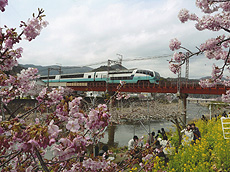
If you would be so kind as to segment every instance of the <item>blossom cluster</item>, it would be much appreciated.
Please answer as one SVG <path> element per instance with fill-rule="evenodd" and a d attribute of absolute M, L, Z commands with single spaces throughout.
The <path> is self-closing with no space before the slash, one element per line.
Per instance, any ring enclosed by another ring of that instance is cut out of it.
<path fill-rule="evenodd" d="M 8 0 L 0 0 L 0 9 L 3 13 L 5 10 L 5 6 L 8 5 Z"/>
<path fill-rule="evenodd" d="M 0 96 L 2 97 L 2 101 L 7 104 L 8 103 L 15 98 L 15 97 L 20 96 L 26 93 L 34 87 L 34 83 L 33 80 L 37 78 L 38 78 L 37 71 L 38 73 L 38 70 L 34 68 L 27 68 L 29 69 L 24 69 L 16 76 L 9 75 L 9 76 L 5 74 L 0 74 L 0 78 L 2 78 L 1 82 L 0 83 L 2 87 L 0 91 Z"/>
<path fill-rule="evenodd" d="M 46 21 L 41 20 L 37 17 L 33 17 L 32 19 L 29 19 L 27 23 L 23 29 L 23 32 L 25 36 L 25 40 L 26 38 L 29 42 L 30 41 L 34 39 L 39 35 L 40 35 L 41 30 L 48 25 L 48 22 Z"/>
<path fill-rule="evenodd" d="M 229 12 L 230 6 L 230 5 L 229 1 L 217 0 L 218 1 L 212 2 L 211 2 L 208 0 L 196 0 L 196 4 L 198 8 L 199 8 L 205 13 L 212 13 L 218 11 L 220 9 L 222 9 L 224 11 Z M 218 4 L 216 3 L 215 2 L 219 2 Z"/>
<path fill-rule="evenodd" d="M 10 112 L 11 116 L 8 121 L 0 117 L 0 158 L 1 163 L 0 167 L 2 171 L 39 171 L 42 169 L 46 171 L 110 171 L 116 169 L 116 164 L 102 158 L 90 158 L 86 155 L 89 146 L 98 141 L 103 134 L 110 121 L 110 115 L 106 104 L 99 105 L 94 109 L 90 109 L 84 112 L 81 108 L 81 97 L 75 98 L 64 94 L 70 94 L 70 90 L 60 87 L 58 88 L 44 88 L 39 94 L 37 98 L 39 103 L 36 108 L 30 110 L 23 114 L 14 114 Z M 38 77 L 38 69 L 30 68 L 23 70 L 18 74 L 10 74 L 9 71 L 18 64 L 17 59 L 21 57 L 23 49 L 19 48 L 14 49 L 15 45 L 21 41 L 23 34 L 26 40 L 30 41 L 34 39 L 39 35 L 42 30 L 49 23 L 43 20 L 43 10 L 39 8 L 39 13 L 37 17 L 33 16 L 27 23 L 21 22 L 22 33 L 18 34 L 15 29 L 5 27 L 0 29 L 0 94 L 1 100 L 7 110 L 7 104 L 16 97 L 27 93 L 34 88 L 35 81 Z M 42 113 L 34 120 L 31 118 L 27 120 L 28 116 L 31 115 L 34 109 L 38 110 Z M 55 157 L 51 159 L 45 159 L 46 152 L 49 151 L 49 146 L 52 147 L 51 151 Z M 3 11 L 8 2 L 7 0 L 0 0 L 0 10 Z M 43 114 L 45 108 L 51 108 L 53 113 Z M 81 156 L 84 160 L 77 161 Z"/>
<path fill-rule="evenodd" d="M 169 47 L 172 51 L 180 49 L 181 43 L 182 42 L 178 41 L 178 39 L 174 38 L 175 39 L 171 39 L 170 42 Z"/>
<path fill-rule="evenodd" d="M 170 41 L 169 48 L 173 51 L 181 49 L 185 50 L 189 55 L 188 57 L 183 56 L 184 53 L 180 52 L 180 53 L 175 52 L 172 59 L 169 63 L 169 67 L 172 72 L 176 74 L 180 71 L 181 65 L 185 63 L 186 58 L 189 58 L 195 55 L 201 55 L 203 52 L 208 59 L 213 59 L 223 61 L 223 66 L 219 67 L 214 64 L 212 70 L 211 77 L 212 78 L 200 81 L 200 85 L 203 87 L 212 87 L 218 84 L 223 84 L 229 87 L 229 82 L 227 81 L 221 80 L 224 71 L 226 66 L 229 66 L 230 62 L 230 56 L 229 52 L 230 46 L 230 37 L 225 35 L 220 35 L 215 38 L 211 38 L 206 41 L 199 46 L 197 52 L 193 53 L 188 49 L 182 46 L 180 41 L 175 38 Z M 203 17 L 199 17 L 195 14 L 190 13 L 187 9 L 181 9 L 178 15 L 179 20 L 183 23 L 187 22 L 189 20 L 196 21 L 195 28 L 200 31 L 204 30 L 217 31 L 221 30 L 225 31 L 229 33 L 230 27 L 230 1 L 222 1 L 196 0 L 196 6 L 202 10 L 202 12 L 206 13 Z M 226 97 L 223 99 L 226 100 Z"/>
<path fill-rule="evenodd" d="M 50 92 L 49 92 L 47 87 L 45 88 L 43 88 L 41 92 L 40 92 L 38 97 L 37 98 L 38 102 L 42 102 L 44 100 L 46 105 L 49 107 L 60 102 L 63 98 L 63 96 L 64 88 L 62 87 L 56 88 L 52 88 Z"/>
<path fill-rule="evenodd" d="M 0 28 L 0 69 L 0 96 L 2 97 L 2 101 L 6 104 L 8 103 L 16 97 L 19 96 L 27 94 L 28 91 L 32 91 L 33 88 L 35 83 L 34 80 L 38 77 L 37 74 L 37 69 L 30 68 L 26 70 L 22 70 L 20 74 L 16 75 L 12 75 L 9 71 L 11 71 L 14 67 L 18 65 L 18 59 L 22 57 L 23 48 L 22 47 L 14 48 L 16 44 L 18 44 L 22 39 L 22 35 L 24 35 L 28 38 L 29 33 L 24 30 L 19 34 L 17 33 L 15 28 L 9 28 L 5 25 L 4 28 Z M 42 20 L 43 16 L 42 15 L 44 11 L 40 9 L 37 19 L 39 19 L 39 23 L 35 21 L 35 23 L 31 22 L 27 25 L 21 26 L 25 29 L 27 26 L 36 29 L 40 32 L 42 28 L 48 23 Z M 8 2 L 7 0 L 1 0 L 0 3 L 0 10 L 3 11 Z M 35 36 L 32 37 L 35 38 Z"/>

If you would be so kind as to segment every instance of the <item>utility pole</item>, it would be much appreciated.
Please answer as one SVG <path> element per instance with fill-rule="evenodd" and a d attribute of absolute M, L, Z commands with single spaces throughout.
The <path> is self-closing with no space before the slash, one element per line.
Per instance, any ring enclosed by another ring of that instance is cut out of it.
<path fill-rule="evenodd" d="M 181 67 L 178 72 L 177 85 L 177 94 L 181 95 L 180 94 L 181 80 Z M 180 63 L 180 65 L 181 65 L 181 64 Z"/>
<path fill-rule="evenodd" d="M 188 94 L 186 93 L 181 93 L 181 67 L 178 72 L 177 87 L 177 93 L 182 105 L 182 114 L 183 118 L 182 120 L 184 124 L 185 125 L 186 125 L 187 109 L 187 100 Z M 187 83 L 189 76 L 189 53 L 186 53 L 185 56 L 186 69 L 185 70 L 185 79 Z M 178 52 L 181 54 L 182 54 L 182 52 Z"/>
<path fill-rule="evenodd" d="M 123 55 L 120 54 L 117 54 L 119 57 L 118 57 L 118 63 L 120 65 L 120 67 L 122 66 Z M 120 58 L 119 58 L 120 57 Z"/>
<path fill-rule="evenodd" d="M 186 83 L 188 81 L 189 77 L 189 54 L 187 51 L 186 56 L 186 68 L 185 73 Z"/>
<path fill-rule="evenodd" d="M 49 87 L 49 83 L 50 71 L 52 70 L 56 70 L 60 73 L 58 74 L 61 75 L 61 66 L 57 67 L 59 68 L 54 68 L 50 67 L 52 68 L 48 68 L 48 76 L 47 83 L 47 87 Z M 60 82 L 60 77 L 59 80 Z"/>
<path fill-rule="evenodd" d="M 118 59 L 120 60 L 116 61 L 108 59 L 107 66 L 107 72 L 106 87 L 106 93 L 108 93 L 108 87 L 109 77 L 109 73 L 110 69 L 108 68 L 110 68 L 112 64 L 117 64 L 121 65 L 122 63 L 122 58 L 123 56 L 119 54 L 116 54 L 122 57 Z"/>

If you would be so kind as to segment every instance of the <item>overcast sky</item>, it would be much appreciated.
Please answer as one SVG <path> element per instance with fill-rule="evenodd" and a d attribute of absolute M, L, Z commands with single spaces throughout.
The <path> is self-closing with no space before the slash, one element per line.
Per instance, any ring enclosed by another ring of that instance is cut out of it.
<path fill-rule="evenodd" d="M 38 38 L 30 42 L 24 41 L 20 44 L 24 49 L 23 57 L 19 62 L 23 64 L 50 65 L 75 66 L 82 66 L 99 62 L 104 62 L 108 60 L 117 60 L 119 56 L 116 54 L 121 54 L 124 60 L 123 65 L 128 68 L 134 68 L 151 69 L 159 72 L 164 77 L 176 77 L 176 75 L 169 71 L 168 64 L 169 57 L 162 57 L 161 56 L 170 55 L 174 54 L 169 49 L 169 41 L 173 38 L 177 38 L 181 41 L 183 46 L 195 51 L 195 47 L 200 45 L 205 40 L 211 37 L 214 37 L 218 34 L 207 31 L 199 32 L 194 27 L 194 22 L 190 22 L 182 24 L 177 17 L 179 10 L 185 8 L 192 12 L 202 15 L 199 10 L 195 5 L 195 0 L 64 0 L 9 0 L 9 4 L 6 8 L 5 12 L 0 14 L 0 26 L 6 25 L 9 27 L 18 27 L 21 20 L 25 21 L 32 16 L 32 12 L 37 12 L 37 8 L 45 9 L 46 19 L 49 23 L 48 27 L 43 30 Z M 201 56 L 190 59 L 190 78 L 198 78 L 204 76 L 210 75 L 213 62 Z M 152 60 L 134 61 L 128 59 L 141 58 L 149 58 L 147 57 L 160 57 Z M 99 66 L 89 66 L 94 68 Z"/>

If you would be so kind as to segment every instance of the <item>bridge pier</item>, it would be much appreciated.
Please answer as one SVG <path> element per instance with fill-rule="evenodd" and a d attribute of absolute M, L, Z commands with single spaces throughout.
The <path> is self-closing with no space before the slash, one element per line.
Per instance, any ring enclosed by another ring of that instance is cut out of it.
<path fill-rule="evenodd" d="M 187 122 L 186 116 L 187 118 L 187 100 L 188 94 L 186 93 L 179 93 L 179 95 L 178 96 L 181 101 L 182 105 L 182 113 L 181 111 L 182 116 L 182 120 L 183 122 L 185 126 Z"/>
<path fill-rule="evenodd" d="M 111 123 L 108 127 L 108 143 L 107 141 L 108 146 L 114 146 L 115 144 L 114 140 L 115 136 L 115 132 L 116 126 L 114 123 Z"/>

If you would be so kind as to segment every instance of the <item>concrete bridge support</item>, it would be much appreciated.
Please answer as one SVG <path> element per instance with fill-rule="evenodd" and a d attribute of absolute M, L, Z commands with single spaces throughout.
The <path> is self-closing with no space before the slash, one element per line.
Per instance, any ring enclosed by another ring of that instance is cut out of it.
<path fill-rule="evenodd" d="M 181 101 L 182 107 L 181 111 L 182 117 L 182 121 L 184 124 L 185 126 L 187 122 L 186 117 L 187 119 L 187 100 L 188 94 L 186 93 L 180 93 L 179 96 L 178 96 Z"/>
<path fill-rule="evenodd" d="M 107 141 L 108 146 L 114 146 L 115 144 L 114 140 L 115 136 L 115 132 L 116 126 L 114 123 L 110 123 L 112 124 L 108 126 L 108 143 Z"/>

